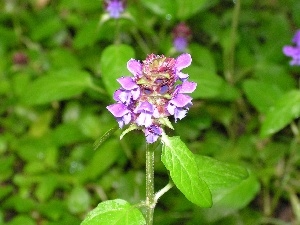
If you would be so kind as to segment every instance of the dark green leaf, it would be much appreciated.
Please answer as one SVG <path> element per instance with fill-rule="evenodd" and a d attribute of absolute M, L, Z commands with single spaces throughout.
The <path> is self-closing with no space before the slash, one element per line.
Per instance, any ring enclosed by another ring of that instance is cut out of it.
<path fill-rule="evenodd" d="M 245 92 L 247 97 L 254 107 L 259 111 L 263 113 L 269 110 L 269 109 L 276 101 L 282 94 L 283 92 L 277 85 L 260 81 L 252 80 L 246 80 L 243 84 L 243 88 Z"/>
<path fill-rule="evenodd" d="M 116 200 L 111 200 L 100 203 L 96 208 L 89 212 L 85 219 L 80 225 L 97 225 L 101 224 L 106 225 L 142 225 L 147 224 L 141 212 L 137 209 L 124 200 L 120 199 L 114 199 Z"/>
<path fill-rule="evenodd" d="M 155 14 L 165 17 L 170 14 L 173 18 L 175 15 L 176 9 L 176 5 L 173 0 L 163 0 L 165 1 L 157 0 L 142 0 L 141 2 Z"/>
<path fill-rule="evenodd" d="M 32 105 L 49 103 L 53 101 L 68 99 L 72 97 L 76 96 L 80 94 L 91 84 L 91 80 L 89 74 L 85 72 L 78 70 L 69 69 L 66 69 L 55 72 L 49 74 L 39 78 L 29 85 L 28 86 L 26 91 L 21 98 L 21 101 L 26 104 Z"/>
<path fill-rule="evenodd" d="M 195 155 L 196 162 L 198 166 L 200 176 L 206 183 L 211 191 L 217 190 L 231 186 L 234 184 L 237 184 L 248 177 L 248 173 L 246 169 L 240 166 L 222 162 L 214 159 L 210 157 L 198 155 Z"/>
<path fill-rule="evenodd" d="M 115 80 L 123 76 L 130 76 L 131 74 L 127 69 L 127 63 L 130 59 L 134 57 L 135 54 L 133 49 L 129 46 L 122 44 L 120 45 L 112 45 L 106 48 L 103 52 L 101 56 L 100 65 L 102 76 L 103 81 L 108 91 L 110 96 L 112 97 L 114 92 L 120 87 L 120 84 Z"/>
<path fill-rule="evenodd" d="M 163 143 L 162 154 L 161 159 L 165 166 L 169 171 L 172 179 L 174 183 L 181 192 L 185 195 L 188 200 L 197 205 L 201 207 L 211 207 L 212 205 L 211 193 L 206 183 L 200 178 L 198 168 L 193 154 L 187 147 L 180 139 L 179 137 L 170 137 L 163 135 L 162 139 Z"/>
<path fill-rule="evenodd" d="M 177 18 L 180 20 L 185 20 L 192 16 L 205 6 L 205 4 L 209 2 L 208 0 L 176 0 L 177 6 Z"/>
<path fill-rule="evenodd" d="M 213 98 L 219 95 L 220 93 L 220 89 L 222 86 L 224 81 L 217 75 L 211 70 L 195 66 L 191 66 L 186 69 L 185 68 L 185 72 L 189 74 L 190 78 L 190 80 L 197 83 L 197 87 L 195 91 L 192 93 L 192 97 L 197 98 Z"/>
<path fill-rule="evenodd" d="M 300 116 L 300 91 L 296 90 L 293 90 L 283 95 L 267 113 L 265 119 L 262 124 L 261 132 L 260 133 L 262 137 L 266 137 L 275 133 L 283 128 Z"/>
<path fill-rule="evenodd" d="M 207 224 L 211 222 L 217 221 L 219 219 L 229 215 L 246 206 L 249 202 L 253 200 L 257 193 L 260 189 L 260 185 L 256 177 L 251 173 L 250 176 L 245 180 L 236 185 L 222 189 L 213 192 L 213 207 L 209 209 L 201 209 L 199 215 L 205 220 Z"/>
<path fill-rule="evenodd" d="M 114 139 L 110 139 L 103 144 L 100 149 L 97 150 L 91 160 L 87 166 L 82 172 L 80 175 L 80 179 L 86 180 L 87 179 L 95 179 L 111 166 L 118 158 L 120 155 L 121 151 L 121 147 L 119 143 L 119 140 Z"/>

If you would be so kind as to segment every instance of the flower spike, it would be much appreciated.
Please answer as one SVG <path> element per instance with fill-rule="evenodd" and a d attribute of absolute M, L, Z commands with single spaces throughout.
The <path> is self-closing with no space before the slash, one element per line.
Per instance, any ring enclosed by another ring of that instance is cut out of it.
<path fill-rule="evenodd" d="M 127 68 L 134 75 L 131 77 L 122 77 L 117 80 L 121 86 L 115 93 L 113 97 L 116 103 L 106 107 L 115 117 L 121 129 L 125 125 L 130 124 L 130 126 L 123 135 L 134 129 L 139 129 L 143 131 L 148 143 L 154 143 L 162 135 L 164 126 L 173 128 L 167 116 L 174 116 L 175 122 L 185 117 L 187 112 L 192 104 L 192 99 L 188 94 L 192 93 L 196 88 L 197 84 L 188 80 L 188 75 L 181 72 L 181 70 L 187 67 L 191 64 L 192 59 L 189 54 L 185 53 L 175 59 L 173 58 L 168 58 L 163 55 L 149 54 L 145 60 L 141 61 L 130 59 L 127 64 Z"/>

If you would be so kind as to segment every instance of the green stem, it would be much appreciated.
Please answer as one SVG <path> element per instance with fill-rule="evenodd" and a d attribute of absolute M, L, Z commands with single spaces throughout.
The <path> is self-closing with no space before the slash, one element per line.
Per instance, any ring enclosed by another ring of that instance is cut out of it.
<path fill-rule="evenodd" d="M 146 145 L 146 203 L 146 224 L 148 225 L 152 225 L 153 223 L 153 217 L 155 205 L 154 186 L 154 149 L 149 146 L 151 145 L 147 144 Z"/>
<path fill-rule="evenodd" d="M 232 84 L 234 83 L 234 73 L 235 53 L 235 47 L 236 43 L 237 35 L 238 24 L 240 11 L 241 5 L 240 0 L 236 0 L 234 9 L 233 14 L 231 29 L 231 35 L 230 33 L 231 38 L 231 42 L 229 48 L 225 53 L 224 55 L 225 59 L 224 60 L 226 68 L 225 71 L 225 77 L 228 82 Z"/>

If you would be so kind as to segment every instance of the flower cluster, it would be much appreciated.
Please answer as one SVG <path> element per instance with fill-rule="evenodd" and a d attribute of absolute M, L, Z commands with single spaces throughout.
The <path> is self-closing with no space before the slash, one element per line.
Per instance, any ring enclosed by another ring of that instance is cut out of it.
<path fill-rule="evenodd" d="M 296 45 L 294 46 L 284 46 L 283 51 L 283 53 L 287 56 L 292 57 L 292 60 L 290 61 L 290 65 L 300 65 L 300 30 L 298 30 L 294 36 L 292 42 Z"/>
<path fill-rule="evenodd" d="M 105 0 L 104 2 L 106 11 L 108 12 L 111 18 L 113 18 L 118 19 L 124 11 L 125 9 L 125 1 L 123 0 Z"/>
<path fill-rule="evenodd" d="M 178 52 L 182 52 L 186 51 L 187 45 L 188 47 L 188 42 L 191 37 L 191 29 L 183 22 L 181 22 L 174 28 L 172 32 L 173 36 L 173 45 Z"/>
<path fill-rule="evenodd" d="M 166 125 L 166 118 L 171 115 L 175 117 L 175 122 L 179 119 L 184 118 L 189 108 L 192 104 L 192 98 L 187 94 L 193 92 L 196 88 L 196 83 L 188 81 L 188 75 L 180 71 L 190 65 L 192 60 L 190 54 L 183 54 L 176 58 L 168 58 L 163 55 L 149 54 L 146 59 L 141 62 L 134 59 L 129 60 L 127 64 L 127 68 L 134 75 L 130 77 L 122 77 L 116 80 L 120 83 L 121 88 L 116 91 L 113 96 L 116 103 L 106 107 L 115 117 L 121 129 L 125 125 L 130 124 L 143 130 L 148 143 L 152 143 L 156 141 L 163 131 L 161 126 Z"/>

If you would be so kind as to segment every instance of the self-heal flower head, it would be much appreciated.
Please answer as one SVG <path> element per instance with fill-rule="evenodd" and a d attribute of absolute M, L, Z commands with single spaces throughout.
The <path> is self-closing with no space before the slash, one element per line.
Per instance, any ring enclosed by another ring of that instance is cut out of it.
<path fill-rule="evenodd" d="M 122 85 L 115 93 L 113 97 L 116 103 L 106 107 L 116 118 L 120 128 L 123 128 L 124 125 L 130 124 L 130 127 L 122 133 L 134 129 L 139 129 L 143 131 L 148 143 L 153 143 L 162 135 L 164 126 L 172 127 L 168 119 L 169 116 L 174 116 L 175 122 L 185 117 L 192 104 L 192 99 L 188 94 L 192 93 L 196 88 L 197 84 L 188 80 L 189 75 L 180 71 L 191 64 L 192 59 L 190 55 L 185 53 L 175 58 L 169 58 L 162 55 L 149 54 L 145 60 L 141 61 L 130 59 L 127 64 L 128 70 L 132 73 L 133 77 L 122 77 L 116 80 Z"/>
<path fill-rule="evenodd" d="M 283 49 L 283 53 L 287 56 L 292 57 L 292 60 L 290 61 L 290 65 L 294 66 L 295 65 L 300 65 L 300 30 L 298 30 L 294 36 L 292 40 L 293 43 L 295 43 L 295 46 L 284 46 Z"/>
<path fill-rule="evenodd" d="M 118 19 L 124 11 L 125 7 L 124 1 L 122 0 L 106 0 L 105 3 L 105 8 L 106 10 L 109 14 L 111 18 L 113 18 Z"/>
<path fill-rule="evenodd" d="M 191 37 L 191 30 L 183 21 L 176 26 L 174 28 L 172 32 L 173 40 L 173 45 L 178 52 L 185 52 L 188 45 L 188 43 Z"/>

